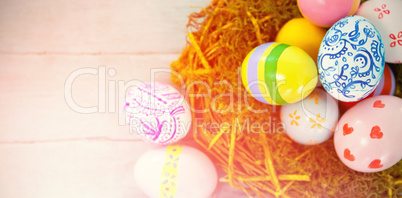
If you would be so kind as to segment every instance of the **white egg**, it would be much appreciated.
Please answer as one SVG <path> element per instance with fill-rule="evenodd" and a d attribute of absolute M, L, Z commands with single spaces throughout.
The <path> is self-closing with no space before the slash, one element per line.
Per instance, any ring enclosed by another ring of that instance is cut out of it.
<path fill-rule="evenodd" d="M 145 141 L 161 145 L 170 144 L 176 142 L 186 136 L 191 126 L 191 113 L 188 104 L 183 96 L 174 88 L 164 83 L 154 82 L 156 83 L 149 83 L 141 84 L 129 90 L 126 99 L 126 105 L 125 107 L 126 117 L 129 123 L 131 132 L 135 133 Z"/>
<path fill-rule="evenodd" d="M 295 142 L 306 145 L 314 145 L 322 143 L 329 139 L 332 135 L 338 120 L 339 112 L 337 104 L 335 100 L 323 90 L 317 87 L 308 97 L 301 101 L 296 103 L 281 106 L 281 118 L 282 122 L 285 127 L 287 135 Z"/>
<path fill-rule="evenodd" d="M 389 63 L 402 63 L 402 25 L 401 21 L 402 17 L 402 0 L 371 0 L 363 3 L 359 8 L 356 14 L 364 17 L 371 21 L 381 34 L 385 47 L 385 61 Z"/>
<path fill-rule="evenodd" d="M 209 198 L 213 194 L 218 182 L 218 178 L 215 166 L 207 156 L 198 150 L 194 148 L 186 146 L 179 146 L 175 145 L 151 150 L 143 154 L 138 160 L 135 165 L 134 174 L 135 181 L 141 190 L 150 198 L 166 197 L 185 198 Z"/>

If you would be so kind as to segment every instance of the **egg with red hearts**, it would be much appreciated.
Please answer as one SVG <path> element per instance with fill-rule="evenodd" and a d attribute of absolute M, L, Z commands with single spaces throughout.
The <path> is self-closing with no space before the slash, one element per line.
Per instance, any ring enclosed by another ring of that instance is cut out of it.
<path fill-rule="evenodd" d="M 345 165 L 354 170 L 361 172 L 377 172 L 389 168 L 398 162 L 402 157 L 402 144 L 399 143 L 402 138 L 401 130 L 402 126 L 400 119 L 402 116 L 402 99 L 394 96 L 377 96 L 366 99 L 347 111 L 341 118 L 338 125 L 337 130 L 334 135 L 334 142 L 336 151 L 339 158 Z"/>

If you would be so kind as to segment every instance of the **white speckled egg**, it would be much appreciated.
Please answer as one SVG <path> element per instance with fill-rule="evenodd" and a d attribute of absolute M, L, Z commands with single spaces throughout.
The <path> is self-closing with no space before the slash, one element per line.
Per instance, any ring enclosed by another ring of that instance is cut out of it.
<path fill-rule="evenodd" d="M 401 21 L 402 17 L 402 0 L 371 0 L 367 1 L 361 5 L 356 14 L 365 17 L 373 23 L 380 33 L 382 37 L 384 43 L 385 49 L 385 61 L 389 63 L 402 63 L 402 25 Z"/>
<path fill-rule="evenodd" d="M 327 32 L 321 44 L 318 56 L 318 63 L 319 77 L 322 85 L 329 94 L 340 101 L 352 102 L 361 100 L 370 94 L 377 86 L 382 76 L 385 62 L 384 55 L 384 45 L 381 36 L 375 26 L 369 21 L 363 17 L 359 16 L 350 16 L 342 19 L 335 23 Z"/>
<path fill-rule="evenodd" d="M 158 82 L 152 83 L 147 83 L 141 84 L 129 90 L 126 99 L 126 105 L 125 107 L 126 117 L 129 122 L 131 132 L 136 133 L 139 137 L 148 142 L 163 145 L 170 144 L 179 140 L 186 136 L 191 125 L 191 113 L 188 104 L 183 96 L 175 89 L 167 84 Z"/>

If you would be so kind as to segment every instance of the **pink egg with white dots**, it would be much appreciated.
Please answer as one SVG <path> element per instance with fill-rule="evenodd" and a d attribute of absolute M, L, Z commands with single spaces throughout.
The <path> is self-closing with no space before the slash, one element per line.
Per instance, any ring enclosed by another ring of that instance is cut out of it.
<path fill-rule="evenodd" d="M 339 122 L 338 127 L 334 135 L 334 142 L 336 151 L 339 158 L 345 165 L 354 170 L 361 172 L 376 172 L 384 170 L 391 167 L 402 159 L 402 146 L 401 142 L 402 136 L 402 99 L 394 96 L 376 96 L 360 102 L 355 106 L 347 111 L 341 118 Z"/>
<path fill-rule="evenodd" d="M 125 108 L 126 118 L 130 126 L 130 132 L 135 133 L 145 141 L 161 145 L 167 145 L 178 141 L 186 136 L 191 126 L 191 113 L 187 102 L 181 93 L 169 85 L 161 82 L 148 82 L 136 86 L 130 89 L 127 94 Z"/>

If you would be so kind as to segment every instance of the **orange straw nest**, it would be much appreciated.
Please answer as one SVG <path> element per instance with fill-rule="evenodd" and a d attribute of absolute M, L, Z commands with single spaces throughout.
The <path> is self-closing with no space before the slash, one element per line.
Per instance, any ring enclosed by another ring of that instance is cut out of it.
<path fill-rule="evenodd" d="M 193 117 L 194 137 L 198 144 L 202 146 L 216 163 L 228 174 L 219 181 L 229 182 L 231 186 L 241 189 L 250 197 L 324 197 L 395 197 L 402 192 L 402 161 L 389 169 L 378 173 L 359 173 L 348 168 L 337 158 L 332 139 L 323 144 L 312 146 L 305 146 L 292 142 L 283 132 L 279 117 L 280 107 L 263 104 L 247 95 L 239 77 L 239 68 L 244 58 L 250 50 L 262 43 L 274 41 L 276 34 L 282 25 L 292 18 L 301 16 L 298 9 L 296 0 L 232 0 L 213 0 L 210 5 L 199 12 L 190 15 L 188 26 L 192 33 L 188 33 L 188 44 L 179 59 L 171 64 L 173 82 L 187 88 L 187 95 L 193 109 Z"/>

